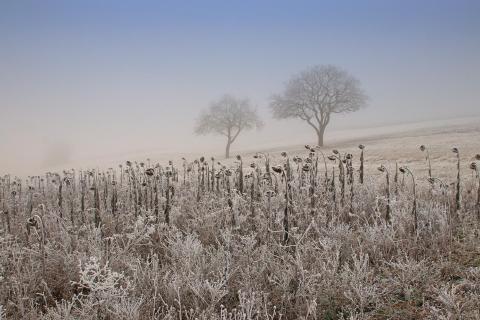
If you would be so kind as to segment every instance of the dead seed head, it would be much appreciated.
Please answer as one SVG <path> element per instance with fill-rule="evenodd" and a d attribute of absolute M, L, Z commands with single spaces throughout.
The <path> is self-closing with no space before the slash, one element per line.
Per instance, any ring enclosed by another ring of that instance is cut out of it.
<path fill-rule="evenodd" d="M 460 153 L 459 152 L 458 148 L 457 147 L 453 147 L 455 148 L 452 148 L 452 152 L 456 154 Z"/>
<path fill-rule="evenodd" d="M 423 152 L 427 149 L 426 148 L 425 145 L 422 145 L 418 148 Z"/>
<path fill-rule="evenodd" d="M 281 152 L 281 156 L 283 157 L 287 157 L 287 152 L 283 151 L 285 152 Z"/>
<path fill-rule="evenodd" d="M 28 227 L 35 227 L 36 229 L 37 225 L 37 220 L 33 217 L 31 217 L 27 219 L 27 223 L 26 221 Z"/>
<path fill-rule="evenodd" d="M 377 168 L 380 172 L 385 172 L 386 170 L 386 169 L 382 164 L 381 166 Z"/>
<path fill-rule="evenodd" d="M 475 170 L 477 170 L 477 164 L 474 162 L 473 161 L 470 165 L 470 169 Z"/>
<path fill-rule="evenodd" d="M 476 154 L 475 159 L 480 161 L 480 154 Z"/>
<path fill-rule="evenodd" d="M 283 168 L 282 167 L 277 165 L 278 166 L 274 166 L 273 165 L 272 170 L 277 173 L 281 173 L 283 172 Z"/>
<path fill-rule="evenodd" d="M 336 149 L 335 149 L 331 151 L 335 154 L 339 154 L 339 151 Z"/>
<path fill-rule="evenodd" d="M 366 147 L 362 144 L 361 144 L 357 147 L 361 150 L 362 150 Z"/>

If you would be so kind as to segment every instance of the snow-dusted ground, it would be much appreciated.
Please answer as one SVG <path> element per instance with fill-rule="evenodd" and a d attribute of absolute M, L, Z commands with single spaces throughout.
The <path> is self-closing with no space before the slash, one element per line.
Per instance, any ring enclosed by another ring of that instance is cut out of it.
<path fill-rule="evenodd" d="M 480 118 L 467 118 L 437 121 L 420 122 L 396 125 L 390 125 L 365 128 L 346 129 L 334 131 L 328 131 L 325 138 L 326 144 L 322 149 L 325 154 L 330 153 L 332 149 L 338 149 L 343 152 L 351 153 L 358 159 L 359 151 L 357 147 L 360 143 L 366 145 L 366 162 L 368 169 L 374 170 L 378 165 L 383 164 L 393 168 L 396 161 L 400 165 L 407 165 L 421 174 L 425 169 L 425 154 L 418 149 L 422 143 L 430 150 L 434 175 L 445 176 L 454 169 L 455 159 L 450 149 L 455 146 L 460 149 L 462 159 L 465 163 L 465 171 L 468 172 L 468 164 L 476 153 L 480 153 Z M 192 160 L 202 155 L 210 158 L 211 154 L 207 150 L 205 154 L 197 153 L 175 153 L 149 152 L 125 154 L 92 159 L 78 163 L 72 163 L 60 168 L 50 168 L 51 171 L 72 168 L 101 168 L 116 167 L 127 160 L 134 161 L 144 161 L 148 158 L 153 163 L 165 164 L 170 160 L 179 163 L 184 156 L 187 160 Z M 305 153 L 304 144 L 315 145 L 314 140 L 306 141 L 296 141 L 294 136 L 291 141 L 277 141 L 267 146 L 260 146 L 251 141 L 252 148 L 240 150 L 233 148 L 231 155 L 241 154 L 248 163 L 256 152 L 263 152 L 268 153 L 275 159 L 283 150 L 291 154 Z M 224 160 L 222 150 L 218 150 L 212 155 L 217 159 L 227 164 L 233 163 L 234 159 Z"/>

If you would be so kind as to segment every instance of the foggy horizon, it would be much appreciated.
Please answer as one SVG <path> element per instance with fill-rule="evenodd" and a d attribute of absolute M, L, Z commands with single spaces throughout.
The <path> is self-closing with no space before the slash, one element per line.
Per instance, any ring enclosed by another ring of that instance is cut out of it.
<path fill-rule="evenodd" d="M 225 93 L 249 99 L 265 123 L 263 130 L 242 133 L 231 150 L 253 150 L 258 147 L 313 142 L 315 138 L 313 130 L 298 120 L 273 120 L 269 108 L 270 96 L 281 93 L 291 76 L 315 65 L 335 65 L 345 70 L 359 80 L 369 99 L 367 108 L 350 114 L 335 115 L 325 134 L 325 142 L 335 141 L 335 132 L 353 129 L 440 119 L 480 117 L 480 40 L 478 36 L 480 4 L 474 1 L 425 1 L 419 2 L 353 1 L 245 2 L 225 3 L 220 1 L 194 2 L 122 2 L 2 1 L 0 5 L 0 36 L 2 40 L 0 55 L 0 128 L 1 174 L 39 174 L 48 169 L 91 162 L 96 159 L 113 159 L 122 155 L 174 153 L 182 154 L 206 151 L 222 155 L 225 137 L 211 135 L 201 136 L 194 135 L 194 125 L 201 111 Z"/>

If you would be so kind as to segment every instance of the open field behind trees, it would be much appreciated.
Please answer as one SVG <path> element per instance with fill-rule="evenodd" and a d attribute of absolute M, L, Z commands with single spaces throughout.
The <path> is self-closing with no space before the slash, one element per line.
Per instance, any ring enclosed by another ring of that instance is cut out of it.
<path fill-rule="evenodd" d="M 336 148 L 354 154 L 358 150 L 357 146 L 362 143 L 366 145 L 368 157 L 364 161 L 375 161 L 375 165 L 384 164 L 382 160 L 394 162 L 408 161 L 415 169 L 418 163 L 418 170 L 424 170 L 424 158 L 418 148 L 422 144 L 429 146 L 432 158 L 437 157 L 437 161 L 441 160 L 454 161 L 450 156 L 449 151 L 454 145 L 463 150 L 461 156 L 464 161 L 469 160 L 469 154 L 475 153 L 479 149 L 480 143 L 480 117 L 472 117 L 446 120 L 423 121 L 410 123 L 384 125 L 375 127 L 342 128 L 327 130 L 326 135 L 325 145 L 321 150 L 327 153 Z M 171 160 L 178 164 L 182 162 L 182 158 L 190 160 L 204 156 L 208 157 L 213 156 L 223 162 L 230 163 L 234 162 L 235 155 L 239 154 L 249 157 L 258 152 L 270 153 L 272 157 L 278 156 L 283 150 L 292 153 L 303 151 L 305 143 L 315 147 L 313 131 L 306 127 L 304 131 L 297 133 L 292 132 L 291 136 L 280 140 L 270 138 L 262 141 L 261 133 L 252 132 L 248 133 L 237 142 L 237 146 L 231 150 L 232 159 L 225 161 L 223 151 L 223 139 L 216 149 L 211 147 L 201 151 L 190 145 L 185 146 L 190 152 L 177 152 L 173 149 L 166 152 L 155 149 L 116 155 L 105 154 L 102 158 L 90 158 L 86 157 L 80 161 L 73 161 L 58 167 L 47 167 L 44 171 L 61 171 L 65 169 L 98 168 L 104 170 L 110 167 L 115 167 L 127 160 L 141 162 L 149 158 L 153 162 L 166 163 Z M 284 126 L 286 131 L 290 128 L 287 121 L 280 124 Z M 445 174 L 442 170 L 436 174 Z"/>
<path fill-rule="evenodd" d="M 388 132 L 378 129 L 376 133 L 327 141 L 327 146 L 321 149 L 298 147 L 267 149 L 269 156 L 243 151 L 241 157 L 218 163 L 207 156 L 169 161 L 124 162 L 112 169 L 63 171 L 19 180 L 7 175 L 2 177 L 0 189 L 1 228 L 0 233 L 0 314 L 8 319 L 351 319 L 480 319 L 480 313 L 480 162 L 480 122 L 464 120 L 443 125 L 423 126 Z M 433 178 L 428 180 L 426 153 L 418 148 L 423 144 L 430 154 Z M 363 183 L 359 147 L 364 144 Z M 328 175 L 320 151 L 332 159 L 326 161 Z"/>

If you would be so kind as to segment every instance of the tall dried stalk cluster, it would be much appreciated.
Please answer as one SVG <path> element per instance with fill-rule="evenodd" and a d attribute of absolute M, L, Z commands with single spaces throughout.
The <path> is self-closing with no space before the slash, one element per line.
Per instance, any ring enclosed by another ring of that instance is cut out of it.
<path fill-rule="evenodd" d="M 475 285 L 480 277 L 476 266 L 458 252 L 471 258 L 479 244 L 480 202 L 479 154 L 469 164 L 473 179 L 467 181 L 461 174 L 462 164 L 458 147 L 452 150 L 455 156 L 455 175 L 450 183 L 432 175 L 430 152 L 424 145 L 419 149 L 426 154 L 428 173 L 425 177 L 406 166 L 383 164 L 375 170 L 368 169 L 368 150 L 360 144 L 358 154 L 333 150 L 330 154 L 318 147 L 306 145 L 305 150 L 295 154 L 283 152 L 276 157 L 260 152 L 251 158 L 238 155 L 235 162 L 227 164 L 203 157 L 190 161 L 183 159 L 179 165 L 171 161 L 166 165 L 130 161 L 109 170 L 69 170 L 21 179 L 7 175 L 0 179 L 0 207 L 3 225 L 0 231 L 0 249 L 7 254 L 0 256 L 0 307 L 11 319 L 65 318 L 88 319 L 96 318 L 141 319 L 160 318 L 197 319 L 345 319 L 374 319 L 386 314 L 392 319 L 400 307 L 409 319 L 428 314 L 432 318 L 459 318 L 467 313 L 471 319 L 478 316 L 480 301 Z M 464 286 L 448 291 L 453 286 L 445 272 L 462 279 Z M 432 277 L 432 283 L 423 278 Z"/>

